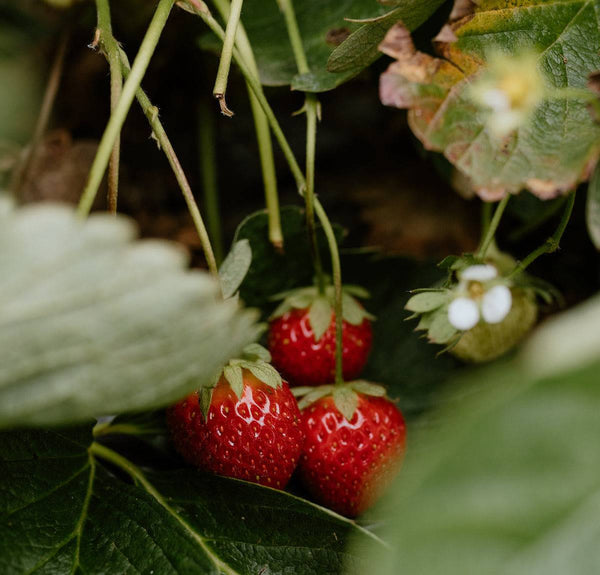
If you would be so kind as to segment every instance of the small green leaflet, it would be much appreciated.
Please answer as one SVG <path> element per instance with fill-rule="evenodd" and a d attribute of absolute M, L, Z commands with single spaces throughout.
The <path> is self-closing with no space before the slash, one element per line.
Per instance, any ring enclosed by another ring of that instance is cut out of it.
<path fill-rule="evenodd" d="M 223 262 L 219 271 L 222 292 L 225 299 L 232 297 L 238 290 L 245 278 L 252 263 L 252 252 L 249 241 L 245 238 L 236 242 Z"/>
<path fill-rule="evenodd" d="M 434 343 L 442 344 L 450 341 L 454 335 L 458 333 L 457 329 L 450 324 L 446 310 L 442 310 L 435 314 L 428 331 L 428 339 Z"/>
<path fill-rule="evenodd" d="M 351 421 L 358 406 L 358 396 L 350 386 L 335 386 L 333 393 L 333 397 L 334 403 L 337 408 L 348 421 Z"/>
<path fill-rule="evenodd" d="M 243 349 L 242 354 L 245 359 L 252 360 L 261 360 L 265 362 L 270 363 L 271 359 L 271 354 L 266 348 L 261 345 L 257 343 L 252 343 L 247 346 Z"/>
<path fill-rule="evenodd" d="M 244 383 L 243 382 L 243 377 L 242 368 L 238 365 L 226 365 L 223 371 L 223 374 L 225 378 L 230 385 L 232 389 L 236 395 L 238 399 L 242 399 Z"/>
<path fill-rule="evenodd" d="M 254 362 L 246 362 L 242 365 L 247 369 L 258 379 L 270 387 L 276 389 L 282 386 L 282 378 L 276 369 L 271 365 L 265 362 L 259 361 Z"/>

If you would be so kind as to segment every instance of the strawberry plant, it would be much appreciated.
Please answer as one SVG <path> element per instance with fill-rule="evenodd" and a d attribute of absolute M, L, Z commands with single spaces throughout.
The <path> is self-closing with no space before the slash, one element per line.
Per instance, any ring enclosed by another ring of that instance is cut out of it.
<path fill-rule="evenodd" d="M 0 441 L 0 573 L 126 573 L 244 575 L 288 575 L 597 573 L 600 568 L 597 536 L 600 334 L 600 167 L 600 0 L 122 0 L 9 0 L 0 7 Z"/>

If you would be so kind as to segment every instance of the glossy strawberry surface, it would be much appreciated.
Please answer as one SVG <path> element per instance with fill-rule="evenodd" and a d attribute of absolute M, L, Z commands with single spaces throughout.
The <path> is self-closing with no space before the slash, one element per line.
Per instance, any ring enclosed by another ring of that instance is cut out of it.
<path fill-rule="evenodd" d="M 197 393 L 192 394 L 167 411 L 167 420 L 175 447 L 187 461 L 203 470 L 226 476 L 245 480 L 281 489 L 286 485 L 295 469 L 301 452 L 304 437 L 300 422 L 300 410 L 286 382 L 277 390 L 263 383 L 245 369 L 243 373 L 244 384 L 242 396 L 239 400 L 227 382 L 222 377 L 215 389 L 206 422 L 200 410 Z"/>
<path fill-rule="evenodd" d="M 294 309 L 271 321 L 268 342 L 273 364 L 293 385 L 314 386 L 333 382 L 335 374 L 335 316 L 332 312 L 331 324 L 321 338 L 317 342 L 309 322 L 308 309 Z M 345 380 L 357 379 L 367 362 L 372 343 L 372 325 L 367 318 L 359 326 L 343 321 L 343 374 Z"/>
<path fill-rule="evenodd" d="M 306 488 L 318 502 L 348 517 L 353 517 L 361 513 L 373 503 L 398 470 L 404 452 L 406 431 L 403 416 L 394 404 L 385 398 L 359 394 L 358 408 L 350 422 L 335 407 L 332 397 L 328 396 L 312 404 L 302 412 L 302 424 L 306 437 L 299 467 L 300 476 Z"/>

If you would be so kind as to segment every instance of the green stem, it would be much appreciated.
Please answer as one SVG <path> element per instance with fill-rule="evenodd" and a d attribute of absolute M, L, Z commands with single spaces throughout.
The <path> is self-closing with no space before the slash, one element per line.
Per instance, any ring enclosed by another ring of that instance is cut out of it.
<path fill-rule="evenodd" d="M 111 116 L 114 112 L 122 93 L 123 83 L 123 78 L 118 50 L 118 45 L 112 33 L 112 25 L 110 8 L 108 0 L 97 0 L 97 30 L 100 31 L 99 40 L 101 49 L 108 59 L 111 79 Z M 117 210 L 120 157 L 120 132 L 112 149 L 108 170 L 108 191 L 107 200 L 109 212 L 116 214 Z"/>
<path fill-rule="evenodd" d="M 316 199 L 315 204 L 315 210 L 323 227 L 327 240 L 331 255 L 332 271 L 335 295 L 334 306 L 336 329 L 336 347 L 335 384 L 339 385 L 343 384 L 343 343 L 342 338 L 343 318 L 342 295 L 342 279 L 340 257 L 335 234 L 330 222 L 320 202 Z"/>
<path fill-rule="evenodd" d="M 201 242 L 209 270 L 214 277 L 219 280 L 218 268 L 208 233 L 189 183 L 170 141 L 158 116 L 158 109 L 151 102 L 143 89 L 138 88 L 136 92 L 137 99 L 153 130 L 154 135 L 167 158 L 179 185 L 194 223 Z M 130 73 L 129 65 L 125 53 L 121 50 L 121 62 L 124 76 L 128 77 Z"/>
<path fill-rule="evenodd" d="M 160 433 L 164 430 L 158 428 L 144 427 L 132 424 L 121 423 L 123 424 L 100 423 L 102 424 L 96 424 L 93 429 L 93 436 L 98 437 L 111 434 L 134 435 L 138 436 L 145 435 L 155 435 Z"/>
<path fill-rule="evenodd" d="M 225 96 L 235 40 L 243 4 L 243 0 L 232 0 L 230 12 L 228 17 L 219 66 L 213 91 L 213 95 L 218 99 L 223 114 L 229 117 L 233 116 L 233 112 L 227 107 Z"/>
<path fill-rule="evenodd" d="M 489 228 L 491 222 L 492 216 L 492 203 L 488 202 L 482 202 L 481 221 L 481 237 L 485 237 Z"/>
<path fill-rule="evenodd" d="M 510 198 L 510 194 L 507 194 L 499 203 L 495 211 L 492 219 L 486 233 L 483 238 L 476 256 L 478 259 L 483 260 L 493 240 L 505 209 Z"/>
<path fill-rule="evenodd" d="M 307 119 L 306 160 L 306 192 L 304 196 L 305 203 L 307 227 L 319 293 L 323 294 L 325 290 L 325 284 L 316 231 L 314 207 L 315 189 L 314 179 L 315 171 L 316 140 L 318 113 L 318 102 L 314 94 L 306 94 L 304 108 Z M 278 0 L 286 22 L 287 30 L 299 73 L 306 74 L 310 71 L 292 0 Z"/>
<path fill-rule="evenodd" d="M 269 241 L 277 251 L 282 251 L 284 246 L 284 239 L 281 224 L 278 188 L 269 122 L 260 103 L 254 93 L 251 87 L 247 84 L 248 93 L 254 120 L 262 172 L 266 205 L 268 217 L 268 227 Z M 251 45 L 241 21 L 238 26 L 235 45 L 246 62 L 254 77 L 259 81 L 259 71 L 256 63 Z M 230 5 L 228 0 L 212 0 L 224 20 L 228 20 L 230 13 Z"/>
<path fill-rule="evenodd" d="M 553 235 L 549 238 L 540 246 L 521 261 L 509 275 L 509 277 L 514 277 L 521 273 L 539 257 L 545 254 L 552 253 L 558 250 L 562 237 L 571 218 L 576 196 L 576 192 L 574 191 L 569 194 L 565 208 L 559 224 Z"/>
<path fill-rule="evenodd" d="M 199 127 L 200 163 L 204 203 L 204 207 L 210 239 L 214 248 L 215 258 L 218 264 L 222 262 L 224 253 L 219 200 L 219 193 L 217 179 L 217 167 L 215 137 L 215 119 L 212 107 L 207 98 L 202 98 L 199 105 Z"/>
<path fill-rule="evenodd" d="M 89 453 L 94 456 L 98 457 L 113 464 L 125 472 L 134 480 L 136 484 L 142 485 L 149 493 L 155 497 L 160 498 L 160 494 L 155 489 L 148 481 L 142 471 L 130 461 L 118 453 L 107 447 L 99 443 L 94 441 L 88 449 Z"/>
<path fill-rule="evenodd" d="M 63 33 L 60 39 L 51 67 L 43 98 L 42 105 L 38 117 L 30 145 L 22 162 L 21 166 L 17 171 L 13 190 L 18 193 L 27 182 L 33 159 L 46 131 L 60 84 L 70 35 L 70 25 Z"/>
<path fill-rule="evenodd" d="M 100 142 L 97 153 L 91 168 L 87 184 L 83 192 L 78 208 L 79 216 L 86 217 L 90 211 L 110 159 L 114 147 L 134 98 L 144 76 L 172 8 L 175 0 L 160 0 L 131 69 L 131 73 L 124 84 L 122 94 L 116 108 L 111 116 Z M 100 2 L 105 0 L 96 0 Z"/>

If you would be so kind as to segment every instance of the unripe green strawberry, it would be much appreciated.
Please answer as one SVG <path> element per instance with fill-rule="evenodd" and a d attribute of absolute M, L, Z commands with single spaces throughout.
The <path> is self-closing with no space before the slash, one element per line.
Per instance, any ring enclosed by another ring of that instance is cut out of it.
<path fill-rule="evenodd" d="M 502 322 L 495 324 L 481 322 L 463 334 L 456 345 L 450 349 L 450 353 L 463 361 L 475 363 L 490 361 L 501 356 L 516 346 L 530 331 L 537 321 L 538 311 L 534 293 L 529 289 L 512 288 L 512 306 L 509 313 Z"/>

